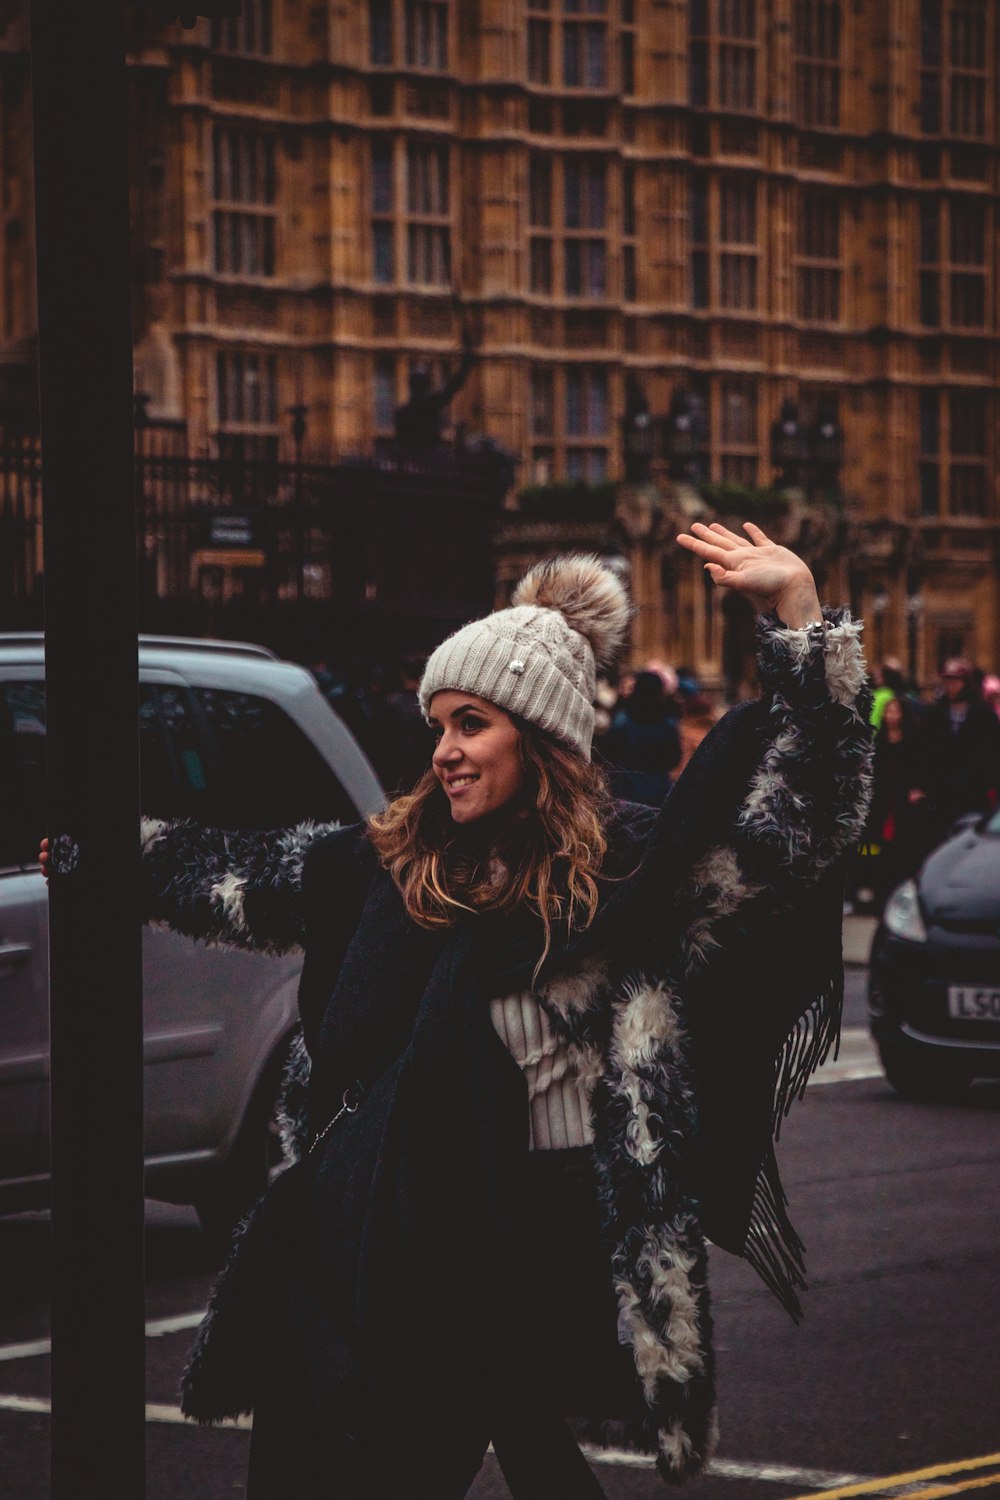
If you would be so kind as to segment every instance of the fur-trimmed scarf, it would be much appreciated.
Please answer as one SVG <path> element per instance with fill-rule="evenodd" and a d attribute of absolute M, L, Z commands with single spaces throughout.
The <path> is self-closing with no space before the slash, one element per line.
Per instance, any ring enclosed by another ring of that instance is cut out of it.
<path fill-rule="evenodd" d="M 661 1476 L 675 1482 L 699 1471 L 711 1452 L 715 1422 L 705 1237 L 747 1259 L 796 1317 L 804 1278 L 801 1245 L 788 1220 L 771 1138 L 836 1040 L 842 992 L 839 863 L 865 827 L 872 749 L 859 625 L 843 610 L 829 610 L 817 625 L 791 630 L 770 615 L 758 621 L 759 669 L 765 696 L 728 714 L 704 741 L 660 812 L 619 804 L 611 830 L 606 893 L 592 926 L 557 945 L 534 988 L 556 1033 L 568 1044 L 590 1092 L 595 1161 L 622 1338 L 632 1349 L 643 1414 L 622 1425 L 599 1411 L 579 1413 L 590 1437 L 655 1453 Z M 346 1086 L 360 1076 L 368 1088 L 361 1109 L 315 1153 L 323 1255 L 363 1360 L 392 1347 L 399 1377 L 409 1340 L 436 1337 L 442 1373 L 465 1351 L 460 1378 L 476 1368 L 464 1322 L 496 1334 L 501 1313 L 482 1296 L 491 1222 L 527 1145 L 522 1081 L 492 1030 L 484 998 L 530 981 L 539 939 L 531 919 L 465 918 L 443 936 L 416 930 L 362 832 L 306 826 L 277 835 L 223 834 L 181 823 L 144 826 L 148 914 L 194 936 L 274 952 L 303 944 L 306 956 L 300 993 L 304 1040 L 288 1097 L 302 1105 L 287 1131 L 294 1150 L 308 1146 L 336 1110 Z M 183 1408 L 201 1421 L 223 1420 L 249 1404 L 236 1370 L 229 1399 L 212 1361 L 212 1312 L 193 1357 Z M 449 1286 L 446 1312 L 427 1302 L 443 1277 Z M 476 1258 L 448 1252 L 457 1238 L 477 1244 Z M 347 1224 L 342 1205 L 360 1198 L 364 1207 Z"/>

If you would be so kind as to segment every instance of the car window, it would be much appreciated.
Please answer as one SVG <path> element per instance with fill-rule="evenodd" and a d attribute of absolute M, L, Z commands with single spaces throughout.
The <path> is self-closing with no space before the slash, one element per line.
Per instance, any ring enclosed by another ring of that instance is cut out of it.
<path fill-rule="evenodd" d="M 39 682 L 7 682 L 0 693 L 0 865 L 7 866 L 35 863 L 45 824 L 45 710 L 44 685 Z"/>
<path fill-rule="evenodd" d="M 1000 834 L 1000 808 L 989 817 L 983 827 L 983 831 L 992 834 Z"/>
<path fill-rule="evenodd" d="M 144 815 L 162 818 L 191 817 L 205 822 L 209 799 L 205 744 L 197 726 L 187 689 L 143 683 L 140 687 L 140 764 L 141 804 Z"/>
<path fill-rule="evenodd" d="M 268 829 L 290 826 L 305 820 L 355 822 L 359 813 L 332 770 L 300 728 L 276 705 L 258 695 L 195 687 L 194 694 L 207 719 L 213 740 L 213 769 L 205 821 L 227 828 Z"/>

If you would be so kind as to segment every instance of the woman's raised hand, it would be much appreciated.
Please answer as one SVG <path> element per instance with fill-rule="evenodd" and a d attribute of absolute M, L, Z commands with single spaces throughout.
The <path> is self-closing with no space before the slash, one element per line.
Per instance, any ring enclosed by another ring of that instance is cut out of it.
<path fill-rule="evenodd" d="M 50 865 L 49 842 L 48 838 L 43 838 L 40 845 L 39 856 L 39 861 L 43 875 L 48 882 L 50 874 Z"/>
<path fill-rule="evenodd" d="M 704 560 L 704 566 L 716 584 L 743 594 L 759 614 L 774 609 L 785 625 L 797 628 L 822 618 L 820 603 L 812 575 L 806 563 L 789 549 L 772 542 L 760 528 L 751 522 L 744 522 L 745 538 L 731 531 L 719 522 L 708 525 L 693 523 L 690 534 L 684 533 L 677 537 L 678 543 Z"/>

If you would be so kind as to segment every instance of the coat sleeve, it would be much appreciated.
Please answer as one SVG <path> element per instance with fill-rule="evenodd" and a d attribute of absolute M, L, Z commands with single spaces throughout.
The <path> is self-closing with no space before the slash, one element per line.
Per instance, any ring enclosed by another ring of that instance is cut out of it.
<path fill-rule="evenodd" d="M 732 829 L 732 841 L 748 882 L 786 888 L 791 881 L 813 883 L 858 840 L 865 826 L 871 793 L 873 752 L 867 672 L 861 642 L 862 627 L 846 609 L 824 610 L 822 621 L 799 629 L 784 627 L 773 614 L 758 618 L 758 668 L 768 707 L 765 746 Z"/>
<path fill-rule="evenodd" d="M 872 786 L 873 738 L 869 721 L 870 700 L 859 624 L 846 609 L 825 609 L 822 621 L 797 629 L 786 627 L 772 614 L 758 618 L 758 668 L 765 696 L 757 707 L 760 732 L 748 778 L 741 768 L 742 789 L 676 888 L 685 929 L 685 968 L 689 974 L 698 970 L 742 921 L 745 908 L 753 902 L 755 912 L 788 910 L 859 842 L 866 826 Z M 713 782 L 708 779 L 701 796 L 711 798 Z M 696 772 L 696 756 L 684 777 Z M 662 816 L 669 818 L 670 798 Z"/>
<path fill-rule="evenodd" d="M 145 818 L 142 823 L 142 900 L 145 920 L 205 941 L 274 955 L 291 952 L 302 947 L 304 934 L 303 871 L 309 850 L 340 826 L 308 822 L 273 832 L 229 831 L 201 827 L 191 820 L 163 821 Z"/>
<path fill-rule="evenodd" d="M 681 945 L 679 982 L 688 999 L 688 1019 L 700 1078 L 701 1194 L 706 1230 L 716 1242 L 743 1255 L 795 1316 L 804 1279 L 802 1247 L 788 1219 L 770 1137 L 837 1041 L 842 1003 L 840 864 L 864 833 L 871 794 L 873 746 L 861 627 L 845 610 L 824 610 L 822 621 L 797 630 L 785 627 L 772 615 L 758 619 L 759 670 L 765 696 L 756 710 L 761 732 L 751 765 L 707 848 L 703 845 L 680 889 Z"/>

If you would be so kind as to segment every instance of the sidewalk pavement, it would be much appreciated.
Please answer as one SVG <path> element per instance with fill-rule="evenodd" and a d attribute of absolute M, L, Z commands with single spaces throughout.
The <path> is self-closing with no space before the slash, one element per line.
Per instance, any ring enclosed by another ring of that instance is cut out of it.
<path fill-rule="evenodd" d="M 861 966 L 867 966 L 874 934 L 878 924 L 878 919 L 872 916 L 856 915 L 847 915 L 843 922 L 843 952 L 845 964 Z"/>

